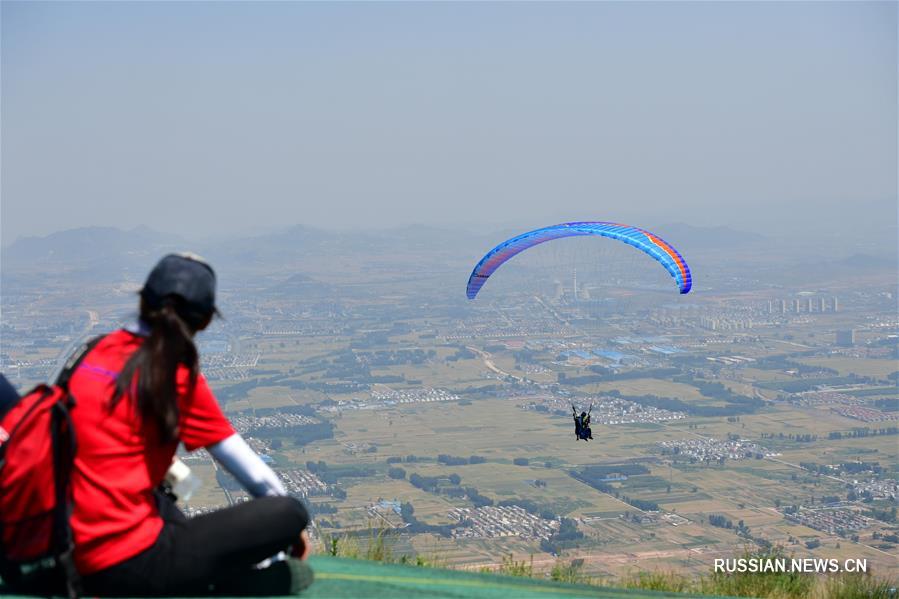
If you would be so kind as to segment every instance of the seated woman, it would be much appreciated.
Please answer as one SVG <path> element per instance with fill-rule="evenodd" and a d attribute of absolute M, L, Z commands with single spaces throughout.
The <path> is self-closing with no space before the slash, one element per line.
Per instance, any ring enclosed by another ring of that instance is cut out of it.
<path fill-rule="evenodd" d="M 288 496 L 274 472 L 254 453 L 226 419 L 200 370 L 194 335 L 208 326 L 215 313 L 215 274 L 209 265 L 193 255 L 170 255 L 162 259 L 150 274 L 140 293 L 140 318 L 133 326 L 113 332 L 100 339 L 74 372 L 68 386 L 77 403 L 72 415 L 79 443 L 72 476 L 74 556 L 86 593 L 99 596 L 222 595 L 280 595 L 298 592 L 312 582 L 312 572 L 303 561 L 309 554 L 308 515 L 301 502 Z M 257 499 L 188 520 L 168 497 L 158 491 L 180 443 L 189 451 L 204 448 Z M 258 564 L 280 554 L 267 568 Z"/>

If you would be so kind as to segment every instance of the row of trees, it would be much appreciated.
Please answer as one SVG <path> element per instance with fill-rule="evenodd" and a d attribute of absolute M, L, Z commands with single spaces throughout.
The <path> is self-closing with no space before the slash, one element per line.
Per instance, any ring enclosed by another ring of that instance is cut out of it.
<path fill-rule="evenodd" d="M 406 463 L 415 463 L 420 462 L 427 461 L 427 458 L 417 456 L 413 455 L 408 455 L 404 457 L 394 456 L 388 457 L 386 461 L 389 464 L 405 462 Z"/>
<path fill-rule="evenodd" d="M 481 464 L 486 462 L 486 458 L 482 456 L 459 457 L 445 454 L 440 454 L 437 459 L 438 463 L 451 466 L 456 465 Z"/>
<path fill-rule="evenodd" d="M 820 474 L 844 473 L 853 474 L 868 472 L 879 474 L 883 473 L 884 469 L 879 462 L 868 462 L 864 461 L 856 462 L 842 462 L 836 466 L 799 461 L 799 465 L 805 469 Z"/>
<path fill-rule="evenodd" d="M 812 442 L 818 439 L 818 435 L 808 434 L 795 434 L 791 433 L 785 434 L 783 432 L 775 433 L 760 432 L 760 438 L 764 439 L 785 440 L 803 442 Z"/>
<path fill-rule="evenodd" d="M 609 391 L 608 395 L 617 397 L 645 405 L 702 416 L 730 416 L 753 413 L 765 405 L 764 400 L 735 393 L 720 382 L 697 379 L 687 374 L 683 374 L 679 368 L 661 368 L 638 370 L 621 373 L 607 372 L 602 366 L 593 366 L 589 369 L 599 374 L 571 377 L 563 372 L 558 373 L 559 384 L 576 386 L 637 378 L 650 378 L 669 379 L 676 382 L 693 386 L 705 397 L 725 402 L 727 406 L 708 406 L 690 404 L 679 399 L 652 395 L 634 396 L 622 396 L 618 390 Z"/>
<path fill-rule="evenodd" d="M 557 379 L 560 384 L 576 386 L 606 382 L 620 381 L 641 378 L 655 378 L 664 380 L 681 374 L 681 369 L 668 367 L 635 370 L 619 373 L 599 365 L 592 365 L 587 369 L 596 374 L 570 377 L 564 372 L 558 372 Z M 560 355 L 558 361 L 564 361 Z"/>
<path fill-rule="evenodd" d="M 427 351 L 419 348 L 414 349 L 386 350 L 380 350 L 369 352 L 357 352 L 355 356 L 357 360 L 370 366 L 381 367 L 400 365 L 419 365 L 424 363 L 428 360 L 436 357 L 436 351 L 432 349 Z"/>
<path fill-rule="evenodd" d="M 891 412 L 899 411 L 899 399 L 895 398 L 887 398 L 883 399 L 878 399 L 873 401 L 873 406 L 884 411 Z"/>
<path fill-rule="evenodd" d="M 737 535 L 754 542 L 763 547 L 770 547 L 771 543 L 767 540 L 761 537 L 753 537 L 750 528 L 746 526 L 744 520 L 739 520 L 736 526 L 732 520 L 721 514 L 713 514 L 708 517 L 709 525 L 734 531 Z"/>
<path fill-rule="evenodd" d="M 899 434 L 899 427 L 893 426 L 874 429 L 867 427 L 856 428 L 851 431 L 845 432 L 834 431 L 829 434 L 829 439 L 856 438 L 884 435 L 894 435 Z"/>
<path fill-rule="evenodd" d="M 250 408 L 236 412 L 237 415 L 246 416 L 269 416 L 279 414 L 301 414 L 313 418 L 317 416 L 316 408 L 306 403 L 305 405 L 300 405 L 282 406 L 274 408 Z"/>
<path fill-rule="evenodd" d="M 409 478 L 410 484 L 420 489 L 431 492 L 437 492 L 442 481 L 448 481 L 451 485 L 458 486 L 461 482 L 461 477 L 457 474 L 453 473 L 446 477 L 435 477 L 423 476 L 414 472 Z M 393 478 L 403 478 L 398 476 L 388 474 Z M 399 467 L 391 470 L 402 470 Z"/>
<path fill-rule="evenodd" d="M 473 359 L 476 357 L 476 354 L 464 346 L 459 346 L 455 353 L 447 357 L 445 361 L 451 362 L 455 362 L 460 360 Z"/>
<path fill-rule="evenodd" d="M 376 473 L 374 469 L 362 466 L 348 465 L 331 466 L 321 460 L 317 462 L 309 461 L 305 463 L 308 470 L 317 476 L 324 482 L 332 485 L 337 483 L 340 478 L 354 478 L 374 476 Z"/>
<path fill-rule="evenodd" d="M 776 355 L 757 359 L 753 366 L 755 368 L 766 370 L 784 371 L 791 370 L 795 371 L 800 375 L 811 375 L 815 374 L 834 375 L 839 375 L 838 371 L 829 367 L 809 365 L 796 361 L 785 355 Z"/>
<path fill-rule="evenodd" d="M 418 520 L 414 513 L 414 508 L 411 502 L 405 502 L 401 504 L 401 510 L 400 514 L 403 522 L 407 524 L 406 531 L 410 533 L 427 533 L 434 534 L 446 537 L 450 536 L 452 530 L 461 526 L 467 526 L 465 522 L 457 524 L 437 525 L 430 525 Z"/>
<path fill-rule="evenodd" d="M 578 480 L 602 492 L 612 495 L 617 498 L 640 510 L 647 511 L 660 511 L 660 506 L 656 503 L 651 501 L 634 498 L 622 494 L 614 487 L 603 480 L 607 476 L 612 473 L 606 474 L 603 467 L 594 467 L 605 474 L 602 477 L 589 474 L 590 467 L 586 468 L 581 471 L 570 471 L 569 475 Z M 640 465 L 637 464 L 629 466 L 635 466 L 645 468 Z"/>
<path fill-rule="evenodd" d="M 289 438 L 295 446 L 303 446 L 318 440 L 326 439 L 330 439 L 334 437 L 333 429 L 334 425 L 329 422 L 319 422 L 310 424 L 300 425 L 289 427 L 263 427 L 252 429 L 248 434 L 261 439 Z"/>
<path fill-rule="evenodd" d="M 650 474 L 650 470 L 645 465 L 637 463 L 624 463 L 620 464 L 598 465 L 584 466 L 579 473 L 584 477 L 592 479 L 604 479 L 613 475 L 619 475 L 632 476 L 637 475 Z"/>
<path fill-rule="evenodd" d="M 724 515 L 716 514 L 712 514 L 708 516 L 708 521 L 711 526 L 727 529 L 733 529 L 733 522 Z"/>
<path fill-rule="evenodd" d="M 881 521 L 889 524 L 893 524 L 897 522 L 897 507 L 893 505 L 889 510 L 885 509 L 871 509 L 867 515 Z"/>
<path fill-rule="evenodd" d="M 409 478 L 409 482 L 415 487 L 428 492 L 446 495 L 452 497 L 461 498 L 465 497 L 476 507 L 492 506 L 494 503 L 492 499 L 479 493 L 475 487 L 461 487 L 461 477 L 454 473 L 446 477 L 429 477 L 413 473 Z M 388 474 L 394 478 L 400 478 L 400 473 Z M 403 470 L 398 468 L 390 470 Z"/>
<path fill-rule="evenodd" d="M 653 395 L 629 396 L 622 395 L 618 390 L 610 390 L 607 395 L 651 407 L 690 414 L 695 416 L 714 417 L 731 416 L 743 414 L 751 414 L 764 405 L 764 400 L 740 396 L 740 402 L 732 402 L 725 406 L 696 405 L 676 398 L 662 397 Z"/>
<path fill-rule="evenodd" d="M 548 539 L 542 540 L 540 546 L 541 550 L 554 554 L 558 554 L 564 549 L 572 546 L 576 546 L 580 540 L 584 538 L 584 534 L 578 530 L 575 520 L 567 518 L 563 518 L 560 523 L 560 528 Z"/>
<path fill-rule="evenodd" d="M 785 393 L 798 393 L 815 390 L 823 385 L 832 386 L 841 386 L 859 384 L 871 384 L 876 382 L 876 379 L 869 377 L 864 377 L 853 374 L 849 374 L 845 376 L 830 376 L 822 378 L 808 378 L 797 380 L 790 380 L 757 382 L 756 386 L 767 389 L 781 391 Z"/>

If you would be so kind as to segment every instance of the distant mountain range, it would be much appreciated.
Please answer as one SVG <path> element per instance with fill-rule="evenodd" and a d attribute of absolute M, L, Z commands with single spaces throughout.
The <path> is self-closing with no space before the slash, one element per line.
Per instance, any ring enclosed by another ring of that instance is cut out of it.
<path fill-rule="evenodd" d="M 3 266 L 30 266 L 53 265 L 88 266 L 96 264 L 119 267 L 136 263 L 145 263 L 162 253 L 186 247 L 187 243 L 180 236 L 155 231 L 145 226 L 141 226 L 129 230 L 107 227 L 87 227 L 58 232 L 42 237 L 27 237 L 19 239 L 2 251 Z"/>
<path fill-rule="evenodd" d="M 651 231 L 676 247 L 706 249 L 712 248 L 731 249 L 741 249 L 751 245 L 771 241 L 768 237 L 755 233 L 737 230 L 726 226 L 700 227 L 682 223 L 672 223 L 652 228 Z"/>
<path fill-rule="evenodd" d="M 4 269 L 24 269 L 56 267 L 119 272 L 123 269 L 147 269 L 166 252 L 190 250 L 205 256 L 219 268 L 276 267 L 280 264 L 300 264 L 312 257 L 355 256 L 376 257 L 381 261 L 425 251 L 464 261 L 474 260 L 507 237 L 525 231 L 516 229 L 485 234 L 450 230 L 427 226 L 409 226 L 386 230 L 332 231 L 299 225 L 273 233 L 200 243 L 172 234 L 156 231 L 144 226 L 126 230 L 109 227 L 89 227 L 58 232 L 42 237 L 21 238 L 2 250 L 2 260 Z M 722 253 L 755 252 L 757 247 L 788 246 L 786 241 L 724 226 L 702 227 L 681 223 L 673 223 L 649 228 L 690 257 L 718 256 Z M 856 268 L 888 268 L 895 265 L 895 259 L 859 254 L 845 258 L 846 254 L 828 259 L 823 253 L 821 262 Z M 292 284 L 303 284 L 299 279 Z"/>
<path fill-rule="evenodd" d="M 899 259 L 896 255 L 891 259 L 873 256 L 865 254 L 855 254 L 837 262 L 837 264 L 847 268 L 860 269 L 872 269 L 895 268 Z"/>
<path fill-rule="evenodd" d="M 302 264 L 312 259 L 340 256 L 352 259 L 361 257 L 386 261 L 399 257 L 406 257 L 427 251 L 460 256 L 467 260 L 466 250 L 473 255 L 486 250 L 489 241 L 463 232 L 449 231 L 431 227 L 405 227 L 388 230 L 352 231 L 332 231 L 298 225 L 273 233 L 199 242 L 176 235 L 160 232 L 143 226 L 128 230 L 106 227 L 87 227 L 58 232 L 42 237 L 28 237 L 19 239 L 2 249 L 2 266 L 6 275 L 15 272 L 55 271 L 74 270 L 104 279 L 113 274 L 118 279 L 123 271 L 132 271 L 139 277 L 166 253 L 189 250 L 206 257 L 217 269 L 273 271 L 284 265 L 302 272 Z"/>

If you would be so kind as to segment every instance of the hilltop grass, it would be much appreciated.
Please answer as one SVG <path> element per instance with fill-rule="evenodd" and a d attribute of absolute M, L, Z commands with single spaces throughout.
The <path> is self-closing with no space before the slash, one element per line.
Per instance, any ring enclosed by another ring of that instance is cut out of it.
<path fill-rule="evenodd" d="M 368 537 L 364 543 L 360 543 L 359 538 L 348 534 L 338 535 L 326 535 L 323 539 L 324 553 L 333 557 L 340 557 L 423 567 L 448 568 L 447 564 L 435 556 L 395 554 L 387 539 L 387 530 L 370 527 Z"/>
<path fill-rule="evenodd" d="M 481 568 L 480 572 L 525 578 L 547 578 L 555 582 L 642 590 L 769 599 L 897 599 L 896 581 L 889 578 L 879 578 L 869 574 L 847 573 L 828 576 L 787 572 L 715 574 L 705 577 L 689 578 L 672 571 L 638 571 L 618 580 L 589 577 L 583 573 L 583 561 L 558 559 L 548 573 L 534 572 L 533 556 L 528 560 L 517 560 L 510 554 L 503 557 L 497 569 Z M 446 563 L 436 558 L 417 555 L 395 554 L 387 540 L 386 530 L 370 528 L 368 538 L 361 544 L 358 538 L 346 534 L 339 536 L 331 535 L 324 538 L 325 553 L 332 556 L 434 568 L 449 568 Z M 739 557 L 750 559 L 773 559 L 786 557 L 783 548 L 776 547 L 765 551 L 746 551 Z"/>
<path fill-rule="evenodd" d="M 626 588 L 673 592 L 773 599 L 885 599 L 897 597 L 895 581 L 859 573 L 847 573 L 826 576 L 795 572 L 739 573 L 730 574 L 715 573 L 708 577 L 688 578 L 671 571 L 637 572 L 626 577 L 622 584 Z M 745 551 L 741 558 L 763 560 L 787 557 L 782 547 L 775 547 L 764 551 Z"/>
<path fill-rule="evenodd" d="M 864 574 L 845 574 L 822 576 L 807 574 L 742 574 L 738 576 L 712 576 L 707 578 L 689 579 L 673 572 L 640 572 L 632 575 L 620 583 L 624 588 L 659 591 L 741 597 L 755 597 L 765 599 L 894 599 L 898 597 L 895 583 L 885 579 L 880 579 Z"/>
<path fill-rule="evenodd" d="M 528 562 L 523 560 L 519 561 L 515 560 L 513 555 L 509 554 L 508 556 L 504 556 L 497 572 L 504 575 L 528 578 L 534 578 L 533 559 L 533 554 Z M 489 569 L 483 571 L 490 573 Z"/>
<path fill-rule="evenodd" d="M 564 583 L 577 584 L 598 585 L 599 583 L 594 579 L 585 575 L 582 571 L 583 565 L 583 560 L 573 560 L 569 562 L 560 559 L 554 565 L 549 574 L 551 580 Z"/>

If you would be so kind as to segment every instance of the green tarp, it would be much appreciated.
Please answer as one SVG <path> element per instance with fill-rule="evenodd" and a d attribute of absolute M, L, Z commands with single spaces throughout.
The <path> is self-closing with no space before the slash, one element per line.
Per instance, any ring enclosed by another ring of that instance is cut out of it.
<path fill-rule="evenodd" d="M 510 598 L 523 599 L 578 598 L 629 599 L 674 597 L 682 599 L 688 595 L 563 584 L 549 581 L 451 570 L 405 566 L 342 558 L 317 556 L 310 559 L 317 581 L 302 595 L 311 599 L 340 598 L 409 599 L 430 597 L 468 599 L 489 599 Z"/>
<path fill-rule="evenodd" d="M 485 599 L 513 598 L 518 599 L 571 599 L 586 598 L 607 599 L 676 598 L 697 597 L 690 595 L 556 583 L 546 580 L 522 578 L 444 569 L 428 568 L 322 556 L 315 556 L 309 559 L 317 580 L 300 596 L 307 599 L 339 599 L 343 598 L 364 599 L 407 599 L 430 598 Z M 9 595 L 4 595 L 13 599 L 27 599 Z M 5 593 L 0 584 L 0 595 Z"/>

